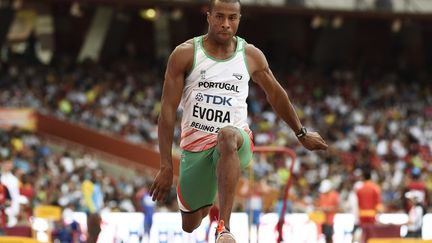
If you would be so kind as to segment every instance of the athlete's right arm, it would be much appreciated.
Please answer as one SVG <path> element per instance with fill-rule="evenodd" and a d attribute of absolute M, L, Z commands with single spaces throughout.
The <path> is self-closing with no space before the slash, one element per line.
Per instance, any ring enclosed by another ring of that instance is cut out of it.
<path fill-rule="evenodd" d="M 185 75 L 192 65 L 193 57 L 193 44 L 190 42 L 185 42 L 177 47 L 172 53 L 169 58 L 165 75 L 165 79 L 162 93 L 161 106 L 161 110 L 158 121 L 158 129 L 159 147 L 161 159 L 160 164 L 160 169 L 151 187 L 149 192 L 153 200 L 163 200 L 170 191 L 173 179 L 172 150 L 173 136 L 176 119 L 176 112 L 180 102 L 183 91 Z"/>

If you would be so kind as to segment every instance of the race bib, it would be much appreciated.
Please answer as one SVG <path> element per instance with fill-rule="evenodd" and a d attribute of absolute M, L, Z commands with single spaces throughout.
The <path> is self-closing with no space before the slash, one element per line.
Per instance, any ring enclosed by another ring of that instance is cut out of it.
<path fill-rule="evenodd" d="M 189 126 L 204 132 L 216 134 L 222 128 L 228 125 L 233 125 L 234 105 L 238 102 L 235 98 L 230 96 L 212 95 L 205 93 L 201 91 L 193 91 L 192 96 L 194 100 L 189 108 Z"/>

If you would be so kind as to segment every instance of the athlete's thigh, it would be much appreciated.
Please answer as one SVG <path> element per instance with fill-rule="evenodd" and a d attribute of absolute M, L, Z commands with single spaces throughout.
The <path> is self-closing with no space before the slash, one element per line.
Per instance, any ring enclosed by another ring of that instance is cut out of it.
<path fill-rule="evenodd" d="M 179 206 L 181 211 L 186 212 L 193 212 L 210 205 L 212 205 L 215 198 L 217 188 L 215 168 L 214 164 L 212 161 L 212 155 L 214 148 L 200 152 L 195 152 L 183 151 L 180 162 L 180 174 L 177 192 Z"/>

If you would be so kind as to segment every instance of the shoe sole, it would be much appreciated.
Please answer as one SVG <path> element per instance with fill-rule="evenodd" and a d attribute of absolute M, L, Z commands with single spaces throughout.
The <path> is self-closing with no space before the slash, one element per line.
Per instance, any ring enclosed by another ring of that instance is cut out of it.
<path fill-rule="evenodd" d="M 236 243 L 236 241 L 232 236 L 228 234 L 223 234 L 225 235 L 221 235 L 216 241 L 216 243 Z"/>

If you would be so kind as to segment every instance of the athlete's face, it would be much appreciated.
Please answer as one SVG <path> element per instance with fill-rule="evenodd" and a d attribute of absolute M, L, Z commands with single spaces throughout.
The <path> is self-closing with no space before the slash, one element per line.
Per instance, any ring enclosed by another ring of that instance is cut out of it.
<path fill-rule="evenodd" d="M 225 43 L 231 40 L 232 37 L 236 34 L 240 20 L 240 5 L 238 2 L 234 3 L 231 3 L 216 1 L 214 7 L 211 12 L 207 13 L 207 19 L 209 26 L 209 35 L 213 38 L 220 43 Z"/>

